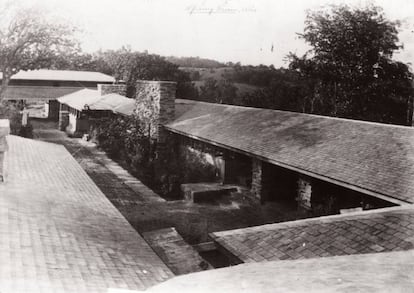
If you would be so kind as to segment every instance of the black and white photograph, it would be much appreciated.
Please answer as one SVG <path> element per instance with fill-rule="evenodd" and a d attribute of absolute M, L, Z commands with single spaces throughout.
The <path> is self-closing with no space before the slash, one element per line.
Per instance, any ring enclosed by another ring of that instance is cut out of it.
<path fill-rule="evenodd" d="M 414 0 L 0 0 L 0 293 L 161 293 L 390 292 L 414 292 Z"/>

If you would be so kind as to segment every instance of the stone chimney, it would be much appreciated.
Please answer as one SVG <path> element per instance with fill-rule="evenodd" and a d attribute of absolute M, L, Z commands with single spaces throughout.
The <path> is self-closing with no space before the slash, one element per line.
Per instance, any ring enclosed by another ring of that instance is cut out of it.
<path fill-rule="evenodd" d="M 175 106 L 176 82 L 162 81 L 138 81 L 136 87 L 136 101 L 135 114 L 139 120 L 143 122 L 143 126 L 149 137 L 156 140 L 158 144 L 164 144 L 166 140 L 166 133 L 163 126 L 173 121 L 175 117 Z"/>
<path fill-rule="evenodd" d="M 0 182 L 4 182 L 4 162 L 5 154 L 8 149 L 7 140 L 6 142 L 6 137 L 10 132 L 10 123 L 8 119 L 0 119 Z"/>
<path fill-rule="evenodd" d="M 114 93 L 124 96 L 126 96 L 126 85 L 124 84 L 99 84 L 98 83 L 97 88 L 101 95 L 105 95 L 109 94 Z"/>

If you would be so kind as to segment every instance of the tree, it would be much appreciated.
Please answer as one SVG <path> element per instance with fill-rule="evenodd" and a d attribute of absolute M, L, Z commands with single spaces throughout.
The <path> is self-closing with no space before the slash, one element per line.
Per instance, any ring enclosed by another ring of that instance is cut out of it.
<path fill-rule="evenodd" d="M 382 122 L 403 124 L 407 123 L 404 111 L 412 98 L 412 75 L 407 65 L 392 60 L 393 53 L 402 47 L 398 44 L 398 32 L 399 22 L 388 21 L 380 7 L 372 6 L 361 8 L 354 8 L 344 5 L 327 7 L 316 11 L 308 11 L 305 23 L 304 33 L 299 35 L 313 48 L 301 58 L 291 53 L 290 58 L 290 68 L 296 70 L 304 77 L 314 81 L 313 90 L 313 95 L 306 96 L 311 107 L 306 110 L 314 113 Z"/>
<path fill-rule="evenodd" d="M 127 47 L 123 47 L 118 50 L 101 51 L 94 54 L 94 61 L 97 65 L 97 70 L 114 76 L 118 80 L 124 80 L 127 86 L 127 96 L 134 97 L 135 95 L 136 84 L 137 80 L 154 80 L 173 81 L 177 82 L 177 97 L 182 98 L 190 98 L 197 93 L 192 83 L 188 73 L 180 70 L 178 66 L 168 61 L 163 57 L 158 55 L 138 52 L 134 51 Z"/>
<path fill-rule="evenodd" d="M 0 29 L 0 69 L 3 75 L 0 91 L 0 101 L 4 95 L 4 92 L 9 83 L 11 76 L 21 70 L 37 69 L 43 67 L 47 67 L 52 59 L 64 51 L 71 50 L 75 50 L 78 48 L 73 36 L 74 29 L 66 25 L 60 24 L 46 19 L 42 12 L 35 8 L 23 8 L 10 3 L 1 8 Z"/>
<path fill-rule="evenodd" d="M 248 92 L 241 96 L 242 105 L 271 109 L 276 109 L 288 111 L 303 112 L 308 112 L 307 110 L 310 106 L 307 102 L 307 97 L 312 91 L 312 83 L 309 79 L 301 77 L 296 71 L 285 69 L 275 69 L 272 75 L 272 77 L 267 86 L 258 89 L 252 92 Z"/>
<path fill-rule="evenodd" d="M 218 81 L 215 79 L 210 77 L 205 80 L 203 85 L 200 88 L 200 99 L 204 101 L 216 103 L 233 104 L 237 97 L 237 89 L 231 81 L 223 79 Z"/>
<path fill-rule="evenodd" d="M 105 73 L 104 71 L 111 71 L 107 67 L 107 63 L 103 63 L 103 66 L 101 65 L 102 59 L 98 59 L 93 55 L 88 53 L 84 53 L 79 51 L 80 52 L 69 52 L 61 54 L 52 59 L 48 68 L 55 70 L 64 70 L 87 71 L 96 71 L 100 72 Z"/>

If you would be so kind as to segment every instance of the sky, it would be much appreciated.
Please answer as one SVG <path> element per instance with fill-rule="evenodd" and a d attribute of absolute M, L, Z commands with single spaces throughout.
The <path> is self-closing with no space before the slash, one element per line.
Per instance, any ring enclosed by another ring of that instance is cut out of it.
<path fill-rule="evenodd" d="M 376 0 L 372 1 L 352 0 L 337 1 L 329 0 L 141 0 L 22 0 L 25 5 L 40 5 L 50 13 L 81 28 L 82 32 L 78 36 L 84 51 L 91 52 L 101 49 L 117 49 L 124 45 L 128 45 L 134 50 L 169 56 L 190 56 L 214 59 L 223 62 L 238 62 L 255 65 L 262 64 L 268 65 L 272 64 L 276 67 L 287 66 L 286 56 L 290 51 L 302 55 L 309 48 L 296 34 L 303 32 L 306 9 L 316 9 L 322 5 L 346 3 L 353 5 L 361 5 L 372 3 L 382 7 L 388 19 L 404 21 L 399 36 L 405 48 L 399 53 L 395 55 L 395 59 L 407 62 L 414 62 L 414 0 Z"/>

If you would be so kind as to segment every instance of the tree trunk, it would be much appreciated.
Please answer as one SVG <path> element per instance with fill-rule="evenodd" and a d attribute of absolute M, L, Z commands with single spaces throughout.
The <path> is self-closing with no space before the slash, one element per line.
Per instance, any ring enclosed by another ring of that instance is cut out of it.
<path fill-rule="evenodd" d="M 0 90 L 0 103 L 4 100 L 5 96 L 5 93 L 10 80 L 10 76 L 7 74 L 6 70 L 3 70 L 3 75 Z"/>

